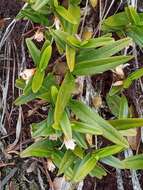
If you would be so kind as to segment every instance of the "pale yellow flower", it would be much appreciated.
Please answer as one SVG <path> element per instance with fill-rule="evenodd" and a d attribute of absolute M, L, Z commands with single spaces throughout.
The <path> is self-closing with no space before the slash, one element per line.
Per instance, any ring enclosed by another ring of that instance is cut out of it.
<path fill-rule="evenodd" d="M 58 137 L 57 136 L 56 134 L 53 134 L 49 136 L 49 140 L 56 141 Z"/>
<path fill-rule="evenodd" d="M 34 36 L 34 39 L 38 42 L 40 42 L 44 40 L 44 36 L 43 32 L 42 32 L 38 30 L 38 32 L 37 30 Z"/>
<path fill-rule="evenodd" d="M 59 30 L 60 28 L 60 21 L 56 16 L 54 21 L 56 29 Z"/>
<path fill-rule="evenodd" d="M 112 86 L 119 86 L 123 85 L 123 81 L 117 81 L 113 83 Z"/>
<path fill-rule="evenodd" d="M 32 69 L 24 69 L 20 74 L 20 76 L 23 80 L 28 81 L 29 81 L 34 74 L 36 69 L 34 68 Z"/>
<path fill-rule="evenodd" d="M 56 167 L 50 159 L 48 159 L 47 162 L 47 167 L 49 171 L 53 172 L 54 171 Z"/>

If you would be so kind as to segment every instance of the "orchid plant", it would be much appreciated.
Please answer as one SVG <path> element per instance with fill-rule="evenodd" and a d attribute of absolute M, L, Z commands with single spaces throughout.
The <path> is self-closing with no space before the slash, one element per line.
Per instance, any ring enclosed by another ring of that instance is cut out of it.
<path fill-rule="evenodd" d="M 15 105 L 22 105 L 27 103 L 36 99 L 44 100 L 47 106 L 48 112 L 47 118 L 40 122 L 31 124 L 31 134 L 35 142 L 19 154 L 22 158 L 32 156 L 48 158 L 49 171 L 54 171 L 55 165 L 58 169 L 58 175 L 62 174 L 71 182 L 76 183 L 84 179 L 87 175 L 94 176 L 100 179 L 107 174 L 102 164 L 110 165 L 116 168 L 125 169 L 143 169 L 143 154 L 136 155 L 122 160 L 117 159 L 114 155 L 124 150 L 129 148 L 129 144 L 126 138 L 129 134 L 128 130 L 143 126 L 143 119 L 130 117 L 128 104 L 125 97 L 119 96 L 118 101 L 119 109 L 116 110 L 116 114 L 113 120 L 105 120 L 89 106 L 77 99 L 75 95 L 78 90 L 76 84 L 77 79 L 82 76 L 89 76 L 98 74 L 113 69 L 122 64 L 129 62 L 134 57 L 130 55 L 122 55 L 121 51 L 128 46 L 132 46 L 132 39 L 128 37 L 115 41 L 110 32 L 97 38 L 83 39 L 78 34 L 81 19 L 80 12 L 80 0 L 69 0 L 66 7 L 62 5 L 56 0 L 29 0 L 27 6 L 18 14 L 17 19 L 28 19 L 40 25 L 39 30 L 34 37 L 30 37 L 26 39 L 26 44 L 30 55 L 35 65 L 33 69 L 25 69 L 16 81 L 16 86 L 23 91 L 22 95 L 15 100 Z M 103 138 L 108 139 L 111 143 L 105 147 L 97 147 L 94 143 L 89 144 L 86 137 L 88 133 L 91 136 L 102 136 Z M 43 41 L 43 45 L 40 50 L 36 45 L 35 40 L 39 42 Z M 55 67 L 59 67 L 59 73 L 60 79 L 57 81 L 57 75 L 55 71 Z M 53 59 L 56 51 L 60 61 L 54 62 Z M 52 69 L 49 69 L 49 64 Z"/>

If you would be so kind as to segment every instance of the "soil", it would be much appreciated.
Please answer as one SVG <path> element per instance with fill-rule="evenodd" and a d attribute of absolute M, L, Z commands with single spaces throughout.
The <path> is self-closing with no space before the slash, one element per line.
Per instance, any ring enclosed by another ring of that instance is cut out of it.
<path fill-rule="evenodd" d="M 36 121 L 40 121 L 46 115 L 47 111 L 43 111 L 40 107 L 30 118 L 28 115 L 28 110 L 34 108 L 37 103 L 38 102 L 34 101 L 29 104 L 22 107 L 23 113 L 22 129 L 19 144 L 14 148 L 14 152 L 9 153 L 8 150 L 9 146 L 14 142 L 16 133 L 15 128 L 17 120 L 18 114 L 18 108 L 14 107 L 14 110 L 10 118 L 7 115 L 6 124 L 5 126 L 8 133 L 8 136 L 1 135 L 0 144 L 0 186 L 3 189 L 16 190 L 14 189 L 24 190 L 26 189 L 33 190 L 31 189 L 38 190 L 42 189 L 41 183 L 38 177 L 37 173 L 41 173 L 38 175 L 42 176 L 43 184 L 45 189 L 49 189 L 48 180 L 49 180 L 43 166 L 44 160 L 33 158 L 21 159 L 16 155 L 16 151 L 26 148 L 32 141 L 30 134 L 30 124 Z M 101 180 L 96 179 L 89 176 L 84 180 L 84 185 L 83 190 L 94 190 L 95 188 L 98 190 L 117 190 L 117 185 L 116 170 L 112 168 L 108 168 L 108 175 Z M 14 0 L 1 0 L 0 5 L 0 18 L 7 18 L 9 17 L 14 18 L 23 5 L 23 2 L 18 1 Z M 102 79 L 104 85 L 102 85 L 101 94 L 104 100 L 110 88 L 113 79 L 112 72 L 108 71 L 110 72 L 106 72 L 102 75 L 93 76 L 92 79 L 93 86 L 97 87 Z M 20 59 L 21 57 L 21 42 L 22 38 L 21 36 L 23 29 L 25 25 L 25 21 L 19 21 L 16 26 L 15 29 L 11 35 L 11 40 L 15 40 L 18 48 L 18 53 Z M 127 96 L 130 102 L 134 106 L 137 116 L 138 114 L 136 100 L 138 97 L 134 90 L 136 85 L 133 85 L 126 93 Z M 128 170 L 122 171 L 123 182 L 125 190 L 132 190 L 132 184 L 130 174 Z M 7 104 L 7 107 L 12 107 L 12 101 L 16 98 L 18 94 L 17 89 L 15 89 L 15 95 L 12 94 L 11 85 L 9 92 Z M 107 119 L 111 117 L 111 114 L 109 110 L 101 110 L 101 113 L 106 116 Z M 26 58 L 26 65 L 29 69 L 32 65 L 32 64 L 28 56 Z M 139 172 L 139 178 L 142 189 L 143 187 L 143 181 L 141 180 L 143 176 L 143 172 Z M 105 144 L 105 146 L 108 142 L 102 139 L 102 145 Z M 129 68 L 126 72 L 127 74 L 135 67 Z M 1 167 L 1 163 L 7 164 L 5 167 Z M 118 5 L 113 7 L 116 11 Z M 3 68 L 2 69 L 0 65 L 0 75 Z M 108 14 L 110 15 L 115 10 L 113 10 Z M 55 175 L 52 174 L 51 177 L 53 179 Z M 98 15 L 97 11 L 95 17 L 97 17 Z M 139 91 L 139 97 L 141 94 Z M 134 93 L 134 96 L 131 94 Z M 12 69 L 12 62 L 11 67 Z"/>

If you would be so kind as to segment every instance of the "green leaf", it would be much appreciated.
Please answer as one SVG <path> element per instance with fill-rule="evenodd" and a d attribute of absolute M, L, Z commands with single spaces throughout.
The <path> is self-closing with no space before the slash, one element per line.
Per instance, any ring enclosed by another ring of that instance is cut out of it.
<path fill-rule="evenodd" d="M 75 60 L 76 50 L 73 48 L 67 45 L 66 46 L 66 57 L 67 63 L 70 71 L 71 73 L 74 69 L 75 64 Z"/>
<path fill-rule="evenodd" d="M 74 150 L 73 151 L 74 154 L 81 159 L 83 159 L 84 155 L 84 151 L 80 146 L 76 146 Z"/>
<path fill-rule="evenodd" d="M 28 95 L 22 95 L 15 100 L 14 103 L 14 104 L 18 106 L 19 105 L 25 104 L 30 101 L 31 101 L 36 98 L 36 94 L 32 93 Z"/>
<path fill-rule="evenodd" d="M 48 125 L 47 124 L 47 120 L 45 120 L 41 122 L 36 124 L 32 124 L 32 128 L 35 127 L 39 127 L 39 129 L 34 132 L 33 134 L 32 132 L 32 136 L 33 138 L 42 137 L 48 137 L 49 135 L 53 135 L 55 133 L 52 127 Z"/>
<path fill-rule="evenodd" d="M 109 92 L 109 96 L 113 96 L 118 94 L 122 91 L 123 87 L 122 85 L 118 86 L 112 86 L 112 87 Z"/>
<path fill-rule="evenodd" d="M 97 177 L 98 179 L 102 179 L 102 177 L 107 175 L 106 171 L 101 167 L 99 166 L 95 166 L 93 170 L 90 172 L 90 176 L 93 177 Z"/>
<path fill-rule="evenodd" d="M 63 112 L 63 113 L 60 123 L 61 128 L 64 134 L 67 139 L 72 139 L 72 130 L 70 121 L 66 112 Z"/>
<path fill-rule="evenodd" d="M 120 96 L 117 95 L 111 96 L 109 94 L 106 96 L 106 100 L 110 110 L 114 116 L 115 115 L 118 119 L 119 115 L 120 103 L 121 100 Z"/>
<path fill-rule="evenodd" d="M 119 114 L 119 118 L 127 118 L 128 116 L 128 102 L 125 96 L 122 96 L 120 100 Z"/>
<path fill-rule="evenodd" d="M 101 131 L 102 131 L 104 137 L 115 143 L 124 147 L 128 147 L 128 143 L 124 137 L 123 139 L 123 136 L 119 134 L 119 132 L 106 121 L 96 113 L 89 107 L 82 103 L 78 101 L 73 100 L 71 101 L 70 101 L 69 105 L 72 110 L 80 120 L 84 121 L 83 122 L 91 124 L 95 126 Z"/>
<path fill-rule="evenodd" d="M 25 95 L 29 95 L 30 94 L 32 90 L 31 91 L 32 87 L 32 84 L 33 76 L 32 76 L 26 85 L 23 91 L 24 96 Z"/>
<path fill-rule="evenodd" d="M 140 155 L 131 156 L 122 161 L 125 167 L 125 168 L 130 169 L 135 169 L 135 170 L 139 169 L 143 169 L 143 154 L 138 154 Z"/>
<path fill-rule="evenodd" d="M 50 109 L 48 112 L 48 118 L 39 123 L 33 123 L 32 126 L 32 130 L 31 134 L 32 132 L 32 136 L 33 138 L 42 137 L 46 137 L 55 133 L 55 132 L 52 127 L 53 119 L 53 110 Z"/>
<path fill-rule="evenodd" d="M 46 68 L 48 64 L 51 57 L 52 52 L 52 48 L 53 47 L 49 46 L 46 48 L 45 49 L 42 54 L 41 57 L 40 61 L 39 66 L 40 71 L 43 72 Z"/>
<path fill-rule="evenodd" d="M 50 24 L 49 20 L 46 18 L 48 17 L 38 12 L 33 10 L 34 9 L 29 8 L 27 9 L 21 10 L 21 14 L 24 18 L 25 17 L 35 23 L 37 23 L 45 26 L 49 26 Z"/>
<path fill-rule="evenodd" d="M 95 48 L 107 45 L 112 42 L 114 42 L 113 38 L 109 37 L 101 36 L 101 37 L 89 39 L 90 40 L 86 41 L 88 43 L 85 43 L 85 41 L 82 42 L 80 47 L 82 50 L 82 48 L 86 49 Z"/>
<path fill-rule="evenodd" d="M 64 50 L 66 49 L 66 40 L 69 35 L 65 32 L 58 30 L 50 30 L 50 33 L 54 39 L 57 44 Z"/>
<path fill-rule="evenodd" d="M 133 58 L 132 56 L 116 56 L 109 58 L 105 58 L 97 59 L 94 61 L 84 63 L 80 63 L 76 64 L 76 66 L 73 73 L 76 75 L 91 75 L 105 72 L 106 71 L 114 68 L 120 65 L 121 64 L 123 64 L 127 62 Z"/>
<path fill-rule="evenodd" d="M 93 38 L 88 40 L 81 41 L 74 36 L 71 36 L 67 37 L 67 39 L 68 43 L 74 47 L 82 49 L 88 49 L 95 48 L 107 45 L 111 43 L 112 42 L 114 42 L 113 38 L 112 38 L 109 36 L 102 36 L 97 38 Z"/>
<path fill-rule="evenodd" d="M 126 47 L 132 42 L 131 38 L 125 38 L 111 43 L 110 44 L 103 47 L 97 49 L 80 51 L 79 56 L 78 54 L 76 62 L 79 64 L 82 63 L 95 62 L 95 60 L 99 60 L 101 57 L 101 59 L 110 57 L 111 56 L 117 53 Z"/>
<path fill-rule="evenodd" d="M 111 16 L 104 20 L 102 26 L 102 30 L 107 32 L 111 31 L 115 31 L 122 30 L 127 26 L 128 26 L 129 22 L 128 18 L 125 12 L 121 12 L 116 14 L 112 16 Z"/>
<path fill-rule="evenodd" d="M 20 78 L 18 79 L 16 79 L 15 87 L 16 86 L 18 88 L 23 90 L 24 89 L 26 85 L 25 80 L 24 80 Z"/>
<path fill-rule="evenodd" d="M 76 142 L 76 144 L 77 144 L 82 148 L 87 149 L 88 148 L 87 145 L 85 137 L 86 136 L 80 133 L 74 132 L 73 133 L 73 138 Z"/>
<path fill-rule="evenodd" d="M 42 140 L 44 141 L 40 141 L 33 144 L 23 151 L 20 155 L 22 158 L 27 157 L 33 156 L 40 157 L 49 157 L 54 150 L 53 151 L 53 146 L 54 144 L 47 140 Z"/>
<path fill-rule="evenodd" d="M 53 75 L 49 73 L 44 79 L 42 86 L 37 93 L 33 93 L 32 88 L 32 78 L 27 85 L 24 90 L 24 94 L 17 98 L 14 103 L 16 104 L 14 105 L 20 105 L 25 104 L 30 101 L 36 98 L 39 98 L 43 100 L 50 101 L 51 97 L 50 96 L 50 90 L 51 86 L 55 85 L 55 79 Z"/>
<path fill-rule="evenodd" d="M 56 86 L 52 86 L 51 89 L 51 97 L 54 104 L 56 103 L 58 92 L 58 90 Z"/>
<path fill-rule="evenodd" d="M 54 6 L 55 7 L 59 6 L 58 5 L 58 0 L 53 0 Z"/>
<path fill-rule="evenodd" d="M 52 160 L 57 167 L 59 168 L 62 160 L 64 156 L 63 152 L 59 151 L 54 151 L 56 152 L 53 152 L 51 156 Z M 72 168 L 70 167 L 68 167 L 64 172 L 65 176 L 69 179 L 71 179 L 73 174 Z"/>
<path fill-rule="evenodd" d="M 92 171 L 95 166 L 97 162 L 97 160 L 92 156 L 91 155 L 89 152 L 83 159 L 80 163 L 75 169 L 74 174 L 73 172 L 73 177 L 72 181 L 74 182 L 78 182 L 82 180 L 88 173 Z"/>
<path fill-rule="evenodd" d="M 28 48 L 30 54 L 36 66 L 38 66 L 40 61 L 40 51 L 32 41 L 30 38 L 27 38 L 26 40 L 26 44 Z"/>
<path fill-rule="evenodd" d="M 54 124 L 55 128 L 59 123 L 61 119 L 66 106 L 74 89 L 75 87 L 75 81 L 73 76 L 69 73 L 67 73 L 64 79 L 64 81 L 63 81 L 58 93 L 57 99 L 55 107 L 54 117 L 55 125 Z"/>
<path fill-rule="evenodd" d="M 142 34 L 143 26 L 138 26 L 132 25 L 128 28 L 127 28 L 126 32 L 128 36 L 132 38 L 135 43 L 140 46 L 143 47 L 143 38 Z"/>
<path fill-rule="evenodd" d="M 45 73 L 45 71 L 42 71 L 42 72 L 38 69 L 37 68 L 33 78 L 32 83 L 32 90 L 34 93 L 38 92 L 38 91 L 41 87 L 44 79 Z"/>
<path fill-rule="evenodd" d="M 75 18 L 68 10 L 61 6 L 57 6 L 56 8 L 56 12 L 66 20 L 71 23 L 74 24 L 78 24 L 76 19 Z"/>
<path fill-rule="evenodd" d="M 129 21 L 133 24 L 134 24 L 138 25 L 140 22 L 141 21 L 139 15 L 138 14 L 133 6 L 129 6 L 125 8 L 125 12 L 127 16 Z"/>
<path fill-rule="evenodd" d="M 74 17 L 76 20 L 77 24 L 73 24 L 69 22 L 59 15 L 58 16 L 61 23 L 62 27 L 64 31 L 70 34 L 76 34 L 78 31 L 78 27 L 80 23 L 80 7 L 75 4 L 73 4 L 69 3 L 68 12 L 72 15 L 74 15 Z"/>
<path fill-rule="evenodd" d="M 33 7 L 32 8 L 36 11 L 40 9 L 46 5 L 49 1 L 50 0 L 41 0 L 43 1 L 40 0 L 36 0 L 35 4 L 31 6 Z"/>
<path fill-rule="evenodd" d="M 125 88 L 129 88 L 129 87 L 132 83 L 133 81 L 138 79 L 143 76 L 143 68 L 141 68 L 132 73 L 127 77 L 128 78 L 124 80 L 123 87 Z"/>
<path fill-rule="evenodd" d="M 104 148 L 102 148 L 98 150 L 94 151 L 93 155 L 93 157 L 94 155 L 97 160 L 99 159 L 103 159 L 102 158 L 110 156 L 115 154 L 118 153 L 124 149 L 123 146 L 117 145 L 111 145 L 113 146 L 108 146 Z"/>
<path fill-rule="evenodd" d="M 82 122 L 81 122 L 76 121 L 72 123 L 72 129 L 76 132 L 78 132 L 88 134 L 98 135 L 102 135 L 102 131 L 97 128 L 96 125 L 84 123 Z"/>
<path fill-rule="evenodd" d="M 137 135 L 137 131 L 134 127 L 134 129 L 120 130 L 119 129 L 120 134 L 121 134 L 126 137 L 130 136 L 129 137 L 133 136 L 131 137 L 135 136 L 134 137 Z"/>
<path fill-rule="evenodd" d="M 40 59 L 42 55 L 45 50 L 48 46 L 50 46 L 51 43 L 48 39 L 50 38 L 46 39 L 42 47 L 40 57 Z M 49 36 L 48 35 L 48 37 L 49 37 Z"/>
<path fill-rule="evenodd" d="M 69 28 L 70 29 L 69 33 L 72 34 L 76 34 L 78 32 L 78 28 L 80 23 L 80 7 L 73 3 L 70 3 L 68 9 L 69 13 L 73 15 L 74 15 L 74 17 L 76 20 L 77 24 L 72 24 L 68 22 L 68 25 L 67 30 Z"/>
<path fill-rule="evenodd" d="M 70 0 L 70 4 L 76 5 L 80 4 L 81 0 Z"/>
<path fill-rule="evenodd" d="M 70 46 L 72 46 L 76 48 L 80 48 L 81 44 L 81 41 L 74 36 L 71 35 L 66 38 L 66 39 Z"/>
<path fill-rule="evenodd" d="M 124 119 L 121 119 L 111 120 L 108 122 L 118 130 L 125 130 L 133 128 L 135 128 L 143 126 L 143 119 L 141 118 L 128 118 Z"/>
<path fill-rule="evenodd" d="M 75 156 L 72 151 L 68 150 L 67 150 L 64 155 L 60 163 L 58 174 L 59 175 L 65 172 L 71 165 L 74 161 L 75 157 Z"/>
<path fill-rule="evenodd" d="M 121 161 L 117 158 L 113 156 L 109 156 L 104 158 L 103 157 L 100 161 L 105 164 L 106 164 L 115 168 L 124 169 L 125 169 L 123 162 Z"/>

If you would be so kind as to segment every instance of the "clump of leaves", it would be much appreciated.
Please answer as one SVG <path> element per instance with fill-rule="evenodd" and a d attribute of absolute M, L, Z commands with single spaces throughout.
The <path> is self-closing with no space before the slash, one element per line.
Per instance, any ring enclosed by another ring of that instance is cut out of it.
<path fill-rule="evenodd" d="M 103 22 L 102 26 L 102 30 L 105 32 L 116 32 L 116 34 L 120 37 L 124 36 L 128 36 L 131 37 L 136 44 L 142 47 L 143 45 L 143 39 L 142 35 L 143 25 L 143 13 L 137 13 L 136 9 L 134 7 L 130 6 L 128 7 L 126 7 L 124 12 L 121 12 L 109 17 L 105 20 Z"/>
<path fill-rule="evenodd" d="M 107 174 L 101 163 L 103 163 L 117 168 L 138 169 L 143 169 L 143 154 L 130 157 L 122 161 L 112 155 L 114 155 L 128 148 L 129 144 L 126 138 L 128 129 L 139 127 L 143 125 L 143 119 L 133 118 L 128 118 L 128 106 L 124 98 L 119 97 L 120 109 L 115 111 L 118 119 L 107 121 L 85 104 L 78 100 L 74 100 L 75 84 L 78 76 L 85 76 L 97 74 L 114 68 L 131 60 L 133 57 L 129 55 L 119 55 L 120 51 L 131 44 L 132 40 L 128 37 L 115 41 L 109 34 L 96 38 L 85 40 L 77 38 L 78 29 L 80 22 L 80 13 L 79 0 L 68 0 L 68 8 L 63 7 L 55 0 L 35 0 L 30 2 L 26 8 L 19 13 L 18 18 L 27 18 L 44 25 L 45 33 L 45 42 L 42 48 L 38 49 L 31 38 L 26 39 L 26 43 L 30 54 L 35 64 L 35 73 L 27 82 L 20 78 L 16 82 L 16 86 L 23 90 L 23 94 L 15 100 L 15 105 L 21 105 L 37 98 L 47 101 L 49 110 L 47 118 L 39 123 L 32 123 L 32 137 L 35 139 L 40 139 L 30 146 L 19 155 L 22 157 L 35 156 L 49 158 L 59 168 L 58 175 L 62 174 L 68 179 L 74 183 L 81 181 L 88 175 L 95 176 L 100 179 Z M 60 54 L 66 58 L 67 68 L 64 78 L 61 84 L 57 83 L 55 77 L 54 72 L 47 73 L 48 64 L 52 56 L 52 46 L 54 42 Z M 100 135 L 112 142 L 112 145 L 98 149 L 95 146 L 88 143 L 86 137 L 87 134 L 99 136 Z M 47 19 L 50 15 L 54 19 L 53 23 Z M 59 22 L 58 28 L 55 19 Z M 128 80 L 134 79 L 130 76 Z M 125 113 L 127 117 L 123 117 Z M 114 107 L 111 104 L 111 109 Z"/>

